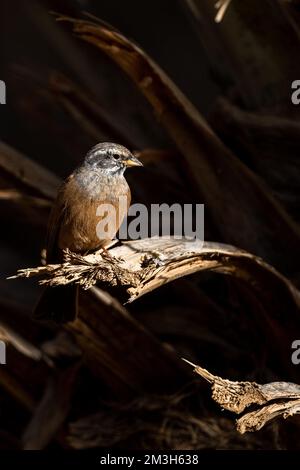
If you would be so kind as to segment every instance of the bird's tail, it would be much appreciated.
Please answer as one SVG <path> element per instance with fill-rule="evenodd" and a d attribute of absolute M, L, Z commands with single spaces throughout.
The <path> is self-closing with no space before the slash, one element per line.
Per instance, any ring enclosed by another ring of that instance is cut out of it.
<path fill-rule="evenodd" d="M 77 314 L 78 294 L 78 285 L 68 285 L 66 286 L 46 287 L 37 304 L 34 311 L 34 317 L 38 320 L 51 320 L 58 323 L 65 323 L 74 320 Z"/>

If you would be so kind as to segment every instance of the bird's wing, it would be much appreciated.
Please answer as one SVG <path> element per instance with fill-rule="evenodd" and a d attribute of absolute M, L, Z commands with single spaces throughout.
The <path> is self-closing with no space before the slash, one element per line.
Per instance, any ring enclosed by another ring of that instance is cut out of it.
<path fill-rule="evenodd" d="M 47 233 L 46 242 L 47 258 L 47 263 L 53 263 L 61 261 L 60 256 L 60 251 L 58 245 L 58 239 L 61 226 L 64 217 L 65 211 L 65 189 L 67 184 L 73 176 L 71 175 L 64 183 L 59 190 L 57 197 L 55 201 L 49 217 Z"/>

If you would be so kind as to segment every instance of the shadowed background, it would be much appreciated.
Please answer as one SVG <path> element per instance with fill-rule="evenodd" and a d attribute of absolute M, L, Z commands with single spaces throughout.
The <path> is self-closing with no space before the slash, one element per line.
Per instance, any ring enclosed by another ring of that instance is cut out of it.
<path fill-rule="evenodd" d="M 232 0 L 221 23 L 214 23 L 215 11 L 213 0 L 133 0 L 39 1 L 3 0 L 0 9 L 0 77 L 7 85 L 7 104 L 0 107 L 0 212 L 1 218 L 0 255 L 1 262 L 0 303 L 3 334 L 8 341 L 8 365 L 0 370 L 1 397 L 0 401 L 2 448 L 102 447 L 163 449 L 202 448 L 297 448 L 293 438 L 299 431 L 298 419 L 273 424 L 258 433 L 241 436 L 235 429 L 232 414 L 221 412 L 211 401 L 207 389 L 180 361 L 182 355 L 226 378 L 257 381 L 290 380 L 299 383 L 299 370 L 290 363 L 290 345 L 299 330 L 299 311 L 292 292 L 299 284 L 299 149 L 299 109 L 291 103 L 291 82 L 299 78 L 299 3 L 268 0 Z M 39 265 L 49 211 L 61 178 L 67 177 L 90 147 L 100 141 L 116 141 L 139 153 L 146 170 L 132 170 L 128 177 L 135 203 L 205 203 L 205 240 L 229 244 L 263 258 L 287 279 L 260 271 L 256 257 L 243 278 L 230 258 L 221 260 L 219 275 L 207 269 L 164 286 L 124 308 L 117 290 L 112 291 L 113 298 L 83 294 L 81 315 L 75 323 L 65 328 L 34 323 L 30 316 L 39 291 L 35 280 L 5 280 L 20 268 Z M 56 21 L 55 13 L 96 22 L 95 16 L 123 33 L 122 40 L 101 22 L 101 41 L 93 47 L 74 24 Z M 142 52 L 148 54 L 174 83 L 167 83 L 159 70 L 154 69 Z M 185 103 L 175 86 L 191 101 Z M 130 41 L 137 43 L 143 51 L 137 51 Z"/>

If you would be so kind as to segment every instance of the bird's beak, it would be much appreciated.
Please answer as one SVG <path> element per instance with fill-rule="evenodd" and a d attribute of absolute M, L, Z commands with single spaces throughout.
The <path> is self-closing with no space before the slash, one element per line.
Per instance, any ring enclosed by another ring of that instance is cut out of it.
<path fill-rule="evenodd" d="M 132 155 L 127 159 L 125 161 L 125 165 L 128 167 L 139 166 L 143 166 L 143 165 L 139 159 L 133 155 Z"/>

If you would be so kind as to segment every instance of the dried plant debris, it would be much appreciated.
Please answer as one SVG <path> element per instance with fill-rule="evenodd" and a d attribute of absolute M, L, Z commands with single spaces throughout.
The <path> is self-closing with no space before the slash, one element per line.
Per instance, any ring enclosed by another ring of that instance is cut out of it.
<path fill-rule="evenodd" d="M 34 268 L 20 269 L 17 274 L 8 279 L 36 277 L 41 277 L 40 283 L 54 286 L 75 283 L 80 284 L 84 289 L 88 289 L 97 283 L 104 282 L 112 286 L 122 286 L 128 288 L 129 302 L 167 283 L 188 275 L 203 271 L 212 271 L 235 277 L 244 281 L 253 289 L 261 294 L 269 305 L 271 298 L 275 299 L 278 293 L 281 306 L 274 300 L 274 309 L 282 308 L 299 313 L 300 305 L 300 293 L 290 281 L 269 265 L 259 258 L 251 254 L 228 245 L 207 242 L 203 245 L 196 242 L 186 242 L 166 237 L 159 238 L 148 238 L 124 243 L 120 246 L 114 247 L 107 252 L 101 250 L 93 254 L 82 256 L 65 249 L 65 263 L 59 264 L 42 266 Z"/>
<path fill-rule="evenodd" d="M 225 14 L 231 2 L 231 0 L 219 0 L 215 3 L 215 7 L 217 11 L 217 13 L 215 19 L 216 22 L 219 23 L 223 20 Z"/>
<path fill-rule="evenodd" d="M 19 185 L 22 184 L 22 189 L 26 188 L 26 192 L 32 191 L 37 192 L 45 199 L 37 198 L 35 197 L 39 204 L 46 204 L 48 200 L 55 198 L 57 190 L 59 186 L 59 178 L 48 170 L 21 154 L 19 151 L 0 141 L 0 172 L 5 172 L 6 177 L 8 180 L 17 181 Z M 11 196 L 18 197 L 13 192 Z M 4 196 L 2 191 L 2 197 Z"/>
<path fill-rule="evenodd" d="M 223 408 L 238 414 L 243 413 L 246 408 L 255 405 L 255 409 L 244 414 L 236 423 L 237 430 L 241 433 L 257 431 L 264 427 L 270 421 L 278 417 L 286 418 L 300 413 L 300 385 L 286 382 L 275 382 L 263 385 L 252 382 L 243 382 L 231 381 L 214 375 L 205 369 L 184 359 L 189 364 L 194 367 L 194 371 L 210 383 L 212 390 L 212 398 Z"/>
<path fill-rule="evenodd" d="M 11 345 L 22 354 L 32 359 L 32 360 L 39 361 L 43 359 L 48 363 L 49 362 L 47 357 L 43 355 L 43 351 L 31 343 L 26 339 L 22 337 L 19 333 L 7 325 L 2 321 L 0 323 L 0 339 L 6 343 Z"/>
<path fill-rule="evenodd" d="M 242 436 L 237 433 L 231 420 L 225 417 L 221 418 L 213 416 L 209 416 L 197 406 L 194 411 L 186 404 L 196 390 L 192 390 L 188 396 L 183 393 L 172 396 L 161 396 L 147 395 L 128 402 L 125 406 L 118 403 L 103 404 L 101 411 L 81 418 L 69 424 L 68 443 L 72 448 L 83 449 L 96 447 L 117 448 L 121 446 L 132 447 L 140 449 L 170 449 L 174 450 L 189 449 L 247 449 L 276 448 L 273 429 L 267 430 L 261 437 L 260 443 L 251 435 Z"/>
<path fill-rule="evenodd" d="M 26 450 L 39 450 L 45 448 L 57 435 L 66 418 L 71 406 L 71 398 L 74 391 L 74 385 L 79 369 L 80 362 L 73 362 L 73 363 L 56 370 L 53 374 L 49 376 L 41 401 L 37 405 L 30 421 L 22 437 L 22 447 Z"/>
<path fill-rule="evenodd" d="M 234 148 L 236 153 L 254 169 L 256 174 L 261 176 L 264 181 L 270 186 L 273 194 L 285 208 L 293 219 L 299 222 L 300 184 L 298 175 L 300 170 L 299 153 L 299 138 L 300 126 L 298 121 L 289 117 L 246 110 L 223 97 L 217 100 L 210 122 L 218 134 Z"/>
<path fill-rule="evenodd" d="M 48 285 L 52 286 L 63 285 L 74 283 L 78 284 L 85 290 L 89 289 L 98 282 L 106 283 L 112 286 L 116 286 L 120 284 L 134 286 L 137 284 L 137 275 L 121 267 L 122 260 L 114 257 L 105 252 L 100 252 L 96 255 L 81 256 L 66 249 L 64 252 L 64 263 L 60 264 L 51 264 L 34 268 L 23 269 L 19 270 L 17 275 L 8 279 L 14 279 L 20 277 L 27 278 L 37 276 L 44 277 L 39 283 L 42 285 Z"/>
<path fill-rule="evenodd" d="M 197 273 L 209 271 L 233 277 L 243 282 L 255 296 L 257 307 L 261 313 L 258 320 L 261 327 L 266 331 L 265 336 L 272 349 L 272 356 L 281 369 L 287 371 L 291 380 L 295 380 L 295 368 L 291 367 L 290 354 L 291 345 L 295 338 L 295 332 L 300 330 L 300 293 L 290 281 L 262 260 L 246 252 L 227 245 L 215 243 L 205 243 L 203 247 L 193 242 L 185 243 L 181 241 L 163 237 L 153 239 L 149 238 L 128 242 L 110 249 L 108 253 L 98 252 L 92 255 L 82 256 L 66 251 L 65 263 L 58 265 L 51 265 L 21 270 L 12 278 L 41 276 L 40 283 L 56 286 L 75 282 L 87 290 L 97 283 L 101 287 L 105 288 L 109 286 L 120 301 L 129 303 L 177 279 Z"/>

